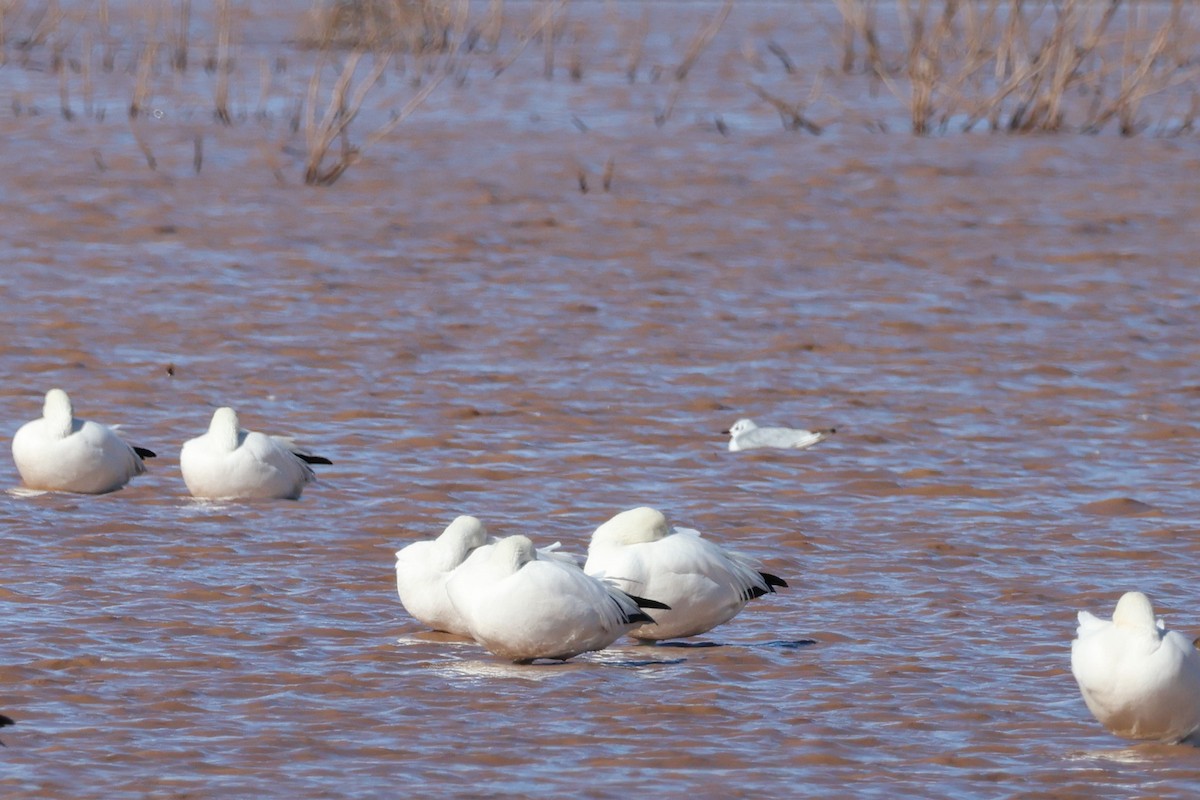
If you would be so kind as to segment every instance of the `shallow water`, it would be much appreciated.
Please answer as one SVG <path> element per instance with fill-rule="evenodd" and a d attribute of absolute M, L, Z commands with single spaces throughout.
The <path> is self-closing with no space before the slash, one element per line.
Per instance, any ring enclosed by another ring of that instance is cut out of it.
<path fill-rule="evenodd" d="M 0 430 L 15 432 L 55 384 L 71 391 L 78 415 L 120 425 L 128 440 L 159 452 L 148 474 L 108 497 L 0 494 L 0 710 L 19 720 L 1 733 L 0 784 L 6 797 L 293 796 L 784 796 L 1061 797 L 1187 794 L 1200 776 L 1200 750 L 1122 742 L 1090 719 L 1068 670 L 1076 610 L 1108 613 L 1126 588 L 1147 591 L 1172 627 L 1200 633 L 1194 587 L 1200 517 L 1195 513 L 1200 282 L 1195 263 L 1199 151 L 1194 138 L 948 136 L 929 140 L 842 127 L 816 139 L 781 130 L 770 107 L 726 111 L 720 70 L 697 70 L 668 125 L 649 121 L 663 86 L 541 79 L 541 54 L 530 51 L 499 79 L 446 88 L 328 189 L 304 188 L 282 119 L 217 126 L 201 112 L 146 130 L 158 167 L 149 171 L 121 114 L 103 120 L 0 114 L 10 163 L 0 193 L 3 217 Z M 617 511 L 642 503 L 758 558 L 792 585 L 702 639 L 716 647 L 619 646 L 560 664 L 517 666 L 412 622 L 395 598 L 392 551 L 470 512 L 499 534 L 520 532 L 583 553 L 591 530 Z M 290 435 L 333 461 L 298 502 L 203 505 L 188 498 L 178 471 L 178 445 L 203 431 L 216 404 L 234 405 L 249 428 Z M 809 451 L 728 453 L 720 431 L 739 417 L 839 430 Z M 734 16 L 701 64 L 731 64 L 756 26 Z M 0 81 L 50 81 L 8 64 Z M 194 130 L 205 139 L 204 169 L 192 171 Z M 611 192 L 598 189 L 607 159 L 615 164 Z M 3 461 L 0 485 L 18 487 L 15 467 Z M 726 137 L 710 124 L 716 111 L 732 124 Z M 570 116 L 603 121 L 580 130 Z"/>

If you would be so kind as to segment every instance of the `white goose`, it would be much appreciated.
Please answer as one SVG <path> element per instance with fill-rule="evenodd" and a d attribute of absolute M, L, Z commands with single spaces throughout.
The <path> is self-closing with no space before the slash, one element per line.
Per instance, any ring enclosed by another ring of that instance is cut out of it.
<path fill-rule="evenodd" d="M 396 552 L 397 591 L 402 604 L 411 616 L 435 630 L 445 631 L 469 638 L 470 633 L 464 620 L 450 601 L 445 585 L 453 571 L 468 558 L 471 552 L 485 544 L 488 537 L 483 522 L 472 516 L 462 515 L 453 520 L 436 539 L 414 542 Z"/>
<path fill-rule="evenodd" d="M 757 562 L 741 554 L 725 550 L 692 529 L 671 527 L 662 513 L 652 508 L 642 507 L 619 513 L 596 529 L 591 538 L 584 570 L 590 575 L 611 581 L 628 593 L 653 598 L 669 606 L 669 610 L 654 613 L 654 620 L 631 630 L 631 636 L 646 641 L 679 638 L 701 634 L 731 619 L 740 612 L 748 601 L 787 585 L 785 581 L 773 575 L 759 571 Z"/>
<path fill-rule="evenodd" d="M 1079 611 L 1077 637 L 1072 643 L 1071 668 L 1086 704 L 1097 720 L 1115 734 L 1130 738 L 1178 742 L 1200 729 L 1200 653 L 1189 638 L 1177 632 L 1167 630 L 1155 616 L 1151 601 L 1142 592 L 1127 592 L 1118 601 L 1111 620 L 1100 619 L 1086 611 Z"/>
<path fill-rule="evenodd" d="M 824 440 L 836 432 L 836 428 L 812 431 L 785 427 L 759 427 L 752 419 L 740 419 L 722 433 L 730 435 L 728 450 L 734 452 L 758 448 L 804 449 Z"/>
<path fill-rule="evenodd" d="M 45 394 L 42 418 L 25 423 L 15 434 L 12 444 L 13 459 L 24 484 L 29 488 L 37 490 L 100 494 L 117 490 L 135 476 L 145 472 L 144 459 L 155 455 L 152 451 L 131 446 L 118 436 L 114 429 L 99 423 L 75 418 L 70 398 L 63 389 L 53 388 Z"/>
<path fill-rule="evenodd" d="M 180 455 L 181 472 L 190 493 L 197 498 L 228 499 L 299 499 L 305 485 L 316 479 L 310 464 L 331 464 L 328 459 L 310 454 L 296 447 L 289 439 L 240 429 L 237 413 L 231 407 L 221 407 L 214 412 L 208 432 L 184 443 Z"/>
<path fill-rule="evenodd" d="M 527 537 L 516 535 L 476 549 L 453 573 L 446 584 L 448 596 L 463 618 L 472 637 L 492 653 L 522 663 L 541 658 L 565 660 L 579 653 L 603 649 L 634 627 L 653 620 L 639 607 L 659 608 L 663 604 L 631 597 L 608 583 L 586 575 L 580 568 L 558 558 L 542 558 Z"/>

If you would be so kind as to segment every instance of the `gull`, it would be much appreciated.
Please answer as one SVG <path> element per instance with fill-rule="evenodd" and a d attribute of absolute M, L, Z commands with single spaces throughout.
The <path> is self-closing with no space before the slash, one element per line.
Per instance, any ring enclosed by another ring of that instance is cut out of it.
<path fill-rule="evenodd" d="M 194 497 L 217 499 L 299 499 L 305 485 L 316 478 L 310 464 L 331 464 L 328 459 L 310 454 L 296 447 L 290 439 L 241 429 L 236 412 L 230 407 L 220 407 L 214 413 L 207 433 L 183 443 L 180 455 L 180 467 L 187 488 Z"/>
<path fill-rule="evenodd" d="M 514 535 L 477 549 L 449 578 L 446 587 L 449 598 L 463 618 L 472 637 L 493 654 L 524 664 L 539 658 L 565 660 L 580 653 L 604 649 L 635 626 L 653 621 L 641 608 L 666 608 L 663 604 L 631 596 L 607 582 L 588 576 L 578 567 L 559 559 L 541 557 L 527 536 Z"/>
<path fill-rule="evenodd" d="M 680 638 L 701 634 L 731 619 L 741 611 L 749 600 L 775 591 L 775 587 L 786 587 L 786 582 L 776 576 L 759 571 L 757 562 L 741 554 L 729 551 L 706 539 L 696 530 L 671 527 L 662 513 L 652 508 L 640 507 L 620 513 L 598 527 L 592 535 L 584 570 L 590 575 L 612 581 L 626 592 L 653 598 L 668 605 L 671 609 L 655 614 L 655 621 L 642 624 L 631 631 L 630 636 L 645 641 Z"/>
<path fill-rule="evenodd" d="M 1161 620 L 1157 620 L 1150 600 L 1144 593 L 1126 592 L 1118 601 L 1111 620 L 1100 619 L 1086 611 L 1079 611 L 1077 637 L 1071 645 L 1071 668 L 1085 702 L 1094 717 L 1113 733 L 1128 738 L 1178 742 L 1200 729 L 1200 653 L 1189 638 L 1178 632 L 1167 631 Z"/>
<path fill-rule="evenodd" d="M 740 419 L 727 430 L 721 432 L 731 436 L 728 447 L 731 452 L 760 448 L 804 449 L 824 440 L 836 432 L 836 428 L 817 430 L 813 431 L 783 427 L 759 427 L 752 419 Z"/>
<path fill-rule="evenodd" d="M 129 445 L 110 427 L 96 422 L 74 418 L 71 399 L 63 389 L 53 388 L 45 394 L 42 418 L 25 423 L 19 428 L 12 442 L 13 459 L 25 485 L 35 490 L 101 494 L 117 490 L 135 476 L 145 472 L 144 458 L 155 457 L 155 452 Z"/>

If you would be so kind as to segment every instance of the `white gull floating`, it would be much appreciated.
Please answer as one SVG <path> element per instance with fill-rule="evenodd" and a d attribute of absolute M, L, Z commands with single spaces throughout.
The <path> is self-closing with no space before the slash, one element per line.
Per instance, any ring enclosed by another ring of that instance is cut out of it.
<path fill-rule="evenodd" d="M 760 448 L 803 449 L 811 446 L 826 439 L 836 432 L 836 428 L 818 430 L 814 431 L 784 427 L 759 427 L 752 419 L 740 419 L 722 433 L 730 435 L 728 450 L 734 452 Z"/>

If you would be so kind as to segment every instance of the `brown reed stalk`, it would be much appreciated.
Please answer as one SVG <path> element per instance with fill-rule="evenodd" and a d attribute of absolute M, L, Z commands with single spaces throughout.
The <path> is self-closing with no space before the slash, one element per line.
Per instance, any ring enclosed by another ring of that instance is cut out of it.
<path fill-rule="evenodd" d="M 13 9 L 15 2 L 7 2 L 0 5 L 0 67 L 4 66 L 7 62 L 8 22 L 8 18 Z"/>
<path fill-rule="evenodd" d="M 349 140 L 349 126 L 357 116 L 368 93 L 379 81 L 391 60 L 391 55 L 376 55 L 371 69 L 352 92 L 353 77 L 364 52 L 356 50 L 349 55 L 332 88 L 329 102 L 320 120 L 316 118 L 315 109 L 320 88 L 323 59 L 319 59 L 309 85 L 305 124 L 306 156 L 304 179 L 306 184 L 326 186 L 336 182 L 347 169 L 357 161 L 365 148 L 375 144 L 415 111 L 450 73 L 448 69 L 438 70 L 402 108 L 369 136 L 361 147 L 355 147 Z M 453 29 L 460 36 L 465 25 L 467 4 L 463 2 L 459 6 L 458 19 Z M 329 166 L 324 166 L 335 142 L 340 142 L 340 151 Z"/>
<path fill-rule="evenodd" d="M 203 136 L 199 133 L 195 133 L 193 140 L 193 166 L 195 174 L 199 175 L 202 169 L 203 157 Z"/>
<path fill-rule="evenodd" d="M 38 10 L 37 24 L 24 43 L 24 49 L 31 50 L 35 47 L 42 46 L 54 35 L 58 32 L 66 15 L 58 0 L 48 0 L 45 6 Z"/>
<path fill-rule="evenodd" d="M 74 120 L 74 113 L 71 108 L 69 87 L 68 70 L 62 55 L 61 48 L 65 47 L 65 43 L 60 41 L 56 46 L 57 56 L 53 59 L 58 76 L 60 107 L 61 114 L 66 121 Z"/>
<path fill-rule="evenodd" d="M 842 53 L 841 69 L 845 74 L 854 71 L 856 59 L 855 46 L 857 40 L 861 38 L 866 49 L 866 55 L 864 61 L 864 70 L 872 74 L 881 75 L 887 72 L 884 66 L 884 61 L 876 27 L 875 0 L 835 0 L 835 4 L 843 20 L 841 39 Z"/>
<path fill-rule="evenodd" d="M 783 47 L 773 40 L 768 40 L 766 46 L 768 51 L 778 58 L 787 74 L 794 74 L 796 70 L 795 66 L 788 53 Z"/>
<path fill-rule="evenodd" d="M 151 41 L 144 46 L 139 57 L 136 72 L 136 77 L 133 96 L 129 108 L 129 117 L 134 120 L 145 111 L 145 107 L 150 95 L 150 86 L 154 62 L 156 58 L 158 46 L 157 42 Z"/>
<path fill-rule="evenodd" d="M 537 14 L 527 30 L 518 36 L 518 43 L 509 56 L 494 68 L 493 77 L 498 76 L 516 61 L 530 43 L 540 35 L 544 35 L 545 28 L 552 25 L 554 17 L 558 10 L 566 6 L 567 0 L 555 0 L 545 4 Z"/>
<path fill-rule="evenodd" d="M 191 0 L 180 0 L 179 23 L 173 42 L 171 63 L 175 71 L 182 73 L 187 71 L 189 51 L 191 8 Z"/>
<path fill-rule="evenodd" d="M 265 56 L 260 61 L 260 88 L 258 104 L 255 113 L 255 117 L 260 120 L 265 120 L 268 114 L 267 107 L 269 96 L 273 81 L 273 76 L 269 61 Z"/>
<path fill-rule="evenodd" d="M 543 77 L 549 81 L 553 78 L 555 55 L 555 45 L 557 38 L 556 23 L 555 19 L 556 13 L 554 0 L 544 0 L 549 9 L 549 18 L 546 25 L 542 29 L 543 51 Z M 558 8 L 565 9 L 567 2 L 563 2 Z"/>
<path fill-rule="evenodd" d="M 232 13 L 229 0 L 217 0 L 217 37 L 216 68 L 217 76 L 214 90 L 215 116 L 223 124 L 227 126 L 233 124 L 229 108 L 229 88 L 231 65 L 229 53 L 232 25 Z"/>
<path fill-rule="evenodd" d="M 82 93 L 85 115 L 89 117 L 94 116 L 94 91 L 92 75 L 93 43 L 91 31 L 85 28 L 82 35 L 81 71 L 82 85 Z"/>
<path fill-rule="evenodd" d="M 631 42 L 626 59 L 626 66 L 625 73 L 629 83 L 635 83 L 638 69 L 644 56 L 645 42 L 649 32 L 650 22 L 648 7 L 644 7 L 639 21 L 635 22 L 629 33 Z"/>
<path fill-rule="evenodd" d="M 143 136 L 139 125 L 135 119 L 131 118 L 130 122 L 130 126 L 134 140 L 145 159 L 148 167 L 152 171 L 156 171 L 157 167 L 157 161 L 148 143 Z"/>
<path fill-rule="evenodd" d="M 493 53 L 498 49 L 503 27 L 504 0 L 489 0 L 488 9 L 485 21 L 480 30 L 480 37 L 486 45 L 486 52 Z"/>
<path fill-rule="evenodd" d="M 753 83 L 746 84 L 762 99 L 774 107 L 779 114 L 784 129 L 789 131 L 804 130 L 814 135 L 820 135 L 823 131 L 822 126 L 808 118 L 805 112 L 808 102 L 789 102 L 769 92 L 764 88 Z"/>
<path fill-rule="evenodd" d="M 689 73 L 704 50 L 720 30 L 733 8 L 734 0 L 725 0 L 721 8 L 711 20 L 697 31 L 680 62 L 673 71 L 673 82 L 665 106 L 655 113 L 655 126 L 662 127 L 670 117 Z"/>
<path fill-rule="evenodd" d="M 1155 66 L 1168 63 L 1165 56 L 1172 43 L 1172 35 L 1179 27 L 1183 0 L 1173 0 L 1172 12 L 1155 33 L 1149 45 L 1140 58 L 1136 58 L 1132 32 L 1136 29 L 1132 21 L 1127 30 L 1119 88 L 1115 97 L 1084 126 L 1084 132 L 1097 132 L 1113 118 L 1117 119 L 1119 132 L 1124 136 L 1133 136 L 1146 126 L 1137 120 L 1138 111 L 1145 98 L 1157 92 L 1167 83 L 1169 79 L 1155 74 Z"/>
<path fill-rule="evenodd" d="M 674 71 L 674 77 L 676 81 L 681 82 L 685 80 L 688 74 L 704 50 L 716 35 L 724 24 L 734 6 L 734 0 L 725 0 L 720 10 L 708 23 L 699 30 L 690 43 L 681 62 L 677 65 Z"/>
<path fill-rule="evenodd" d="M 102 69 L 106 72 L 112 72 L 115 67 L 115 60 L 116 46 L 111 35 L 109 5 L 107 0 L 99 0 L 98 9 L 98 21 L 100 34 L 104 50 L 102 58 Z"/>

